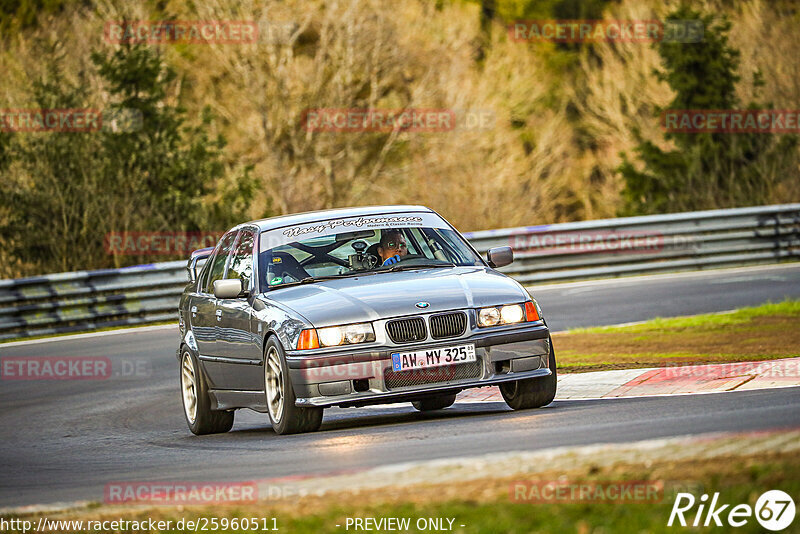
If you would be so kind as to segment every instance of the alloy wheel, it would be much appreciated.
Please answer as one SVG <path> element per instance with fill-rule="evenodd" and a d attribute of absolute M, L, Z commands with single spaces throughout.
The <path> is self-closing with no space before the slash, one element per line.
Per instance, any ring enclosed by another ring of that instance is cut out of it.
<path fill-rule="evenodd" d="M 182 365 L 181 380 L 183 396 L 183 402 L 186 416 L 190 424 L 195 423 L 197 412 L 197 388 L 195 367 L 191 355 L 186 351 L 183 356 Z"/>
<path fill-rule="evenodd" d="M 265 368 L 265 385 L 268 409 L 273 422 L 279 423 L 282 418 L 284 403 L 283 373 L 279 355 L 277 351 L 274 347 L 270 347 L 267 356 Z"/>

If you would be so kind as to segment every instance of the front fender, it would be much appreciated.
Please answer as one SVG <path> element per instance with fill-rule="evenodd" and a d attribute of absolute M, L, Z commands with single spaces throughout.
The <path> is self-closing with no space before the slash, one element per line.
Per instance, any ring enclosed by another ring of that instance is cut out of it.
<path fill-rule="evenodd" d="M 258 331 L 262 336 L 264 345 L 269 335 L 275 335 L 286 350 L 292 350 L 296 347 L 300 334 L 304 329 L 313 328 L 312 324 L 302 315 L 283 304 L 278 303 L 268 298 L 258 297 L 253 302 L 254 317 L 257 324 Z"/>

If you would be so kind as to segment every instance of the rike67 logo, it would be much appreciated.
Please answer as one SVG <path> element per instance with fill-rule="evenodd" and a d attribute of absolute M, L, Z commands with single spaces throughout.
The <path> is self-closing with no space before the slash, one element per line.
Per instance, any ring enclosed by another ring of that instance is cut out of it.
<path fill-rule="evenodd" d="M 780 490 L 771 490 L 762 494 L 758 499 L 754 508 L 747 504 L 739 504 L 734 506 L 722 503 L 719 498 L 720 494 L 715 492 L 709 503 L 709 495 L 703 494 L 698 500 L 691 493 L 678 493 L 670 514 L 667 526 L 679 525 L 684 527 L 688 525 L 686 516 L 691 517 L 694 512 L 694 519 L 690 526 L 696 527 L 721 526 L 725 524 L 731 527 L 743 527 L 754 517 L 763 528 L 772 531 L 782 531 L 791 525 L 795 517 L 796 511 L 795 504 L 791 496 Z M 693 510 L 697 504 L 696 512 Z"/>

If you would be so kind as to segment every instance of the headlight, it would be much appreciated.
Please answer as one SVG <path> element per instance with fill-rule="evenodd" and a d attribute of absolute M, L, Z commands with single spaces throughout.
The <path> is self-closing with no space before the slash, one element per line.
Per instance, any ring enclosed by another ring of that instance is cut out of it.
<path fill-rule="evenodd" d="M 523 322 L 527 320 L 538 320 L 538 317 L 535 319 L 526 315 L 526 311 L 525 304 L 513 304 L 504 306 L 483 308 L 478 311 L 478 326 L 483 327 L 487 327 L 506 324 L 513 324 Z"/>
<path fill-rule="evenodd" d="M 502 323 L 510 324 L 511 323 L 517 323 L 522 321 L 524 317 L 524 312 L 521 305 L 508 305 L 504 306 L 500 309 L 500 314 Z"/>
<path fill-rule="evenodd" d="M 374 331 L 371 323 L 359 323 L 349 325 L 321 328 L 317 330 L 320 345 L 326 347 L 350 344 L 354 344 L 375 341 Z"/>
<path fill-rule="evenodd" d="M 493 308 L 484 308 L 479 311 L 478 318 L 478 325 L 484 327 L 489 326 L 493 326 L 499 324 L 501 317 L 498 308 L 491 307 Z"/>

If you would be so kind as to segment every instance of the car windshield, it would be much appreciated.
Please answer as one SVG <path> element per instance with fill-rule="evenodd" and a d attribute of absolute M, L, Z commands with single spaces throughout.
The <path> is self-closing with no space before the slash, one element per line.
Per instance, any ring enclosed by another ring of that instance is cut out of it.
<path fill-rule="evenodd" d="M 458 233 L 450 228 L 438 227 L 415 226 L 360 230 L 319 235 L 266 248 L 263 234 L 259 263 L 261 288 L 273 289 L 292 284 L 311 283 L 324 279 L 411 269 L 485 265 Z"/>

